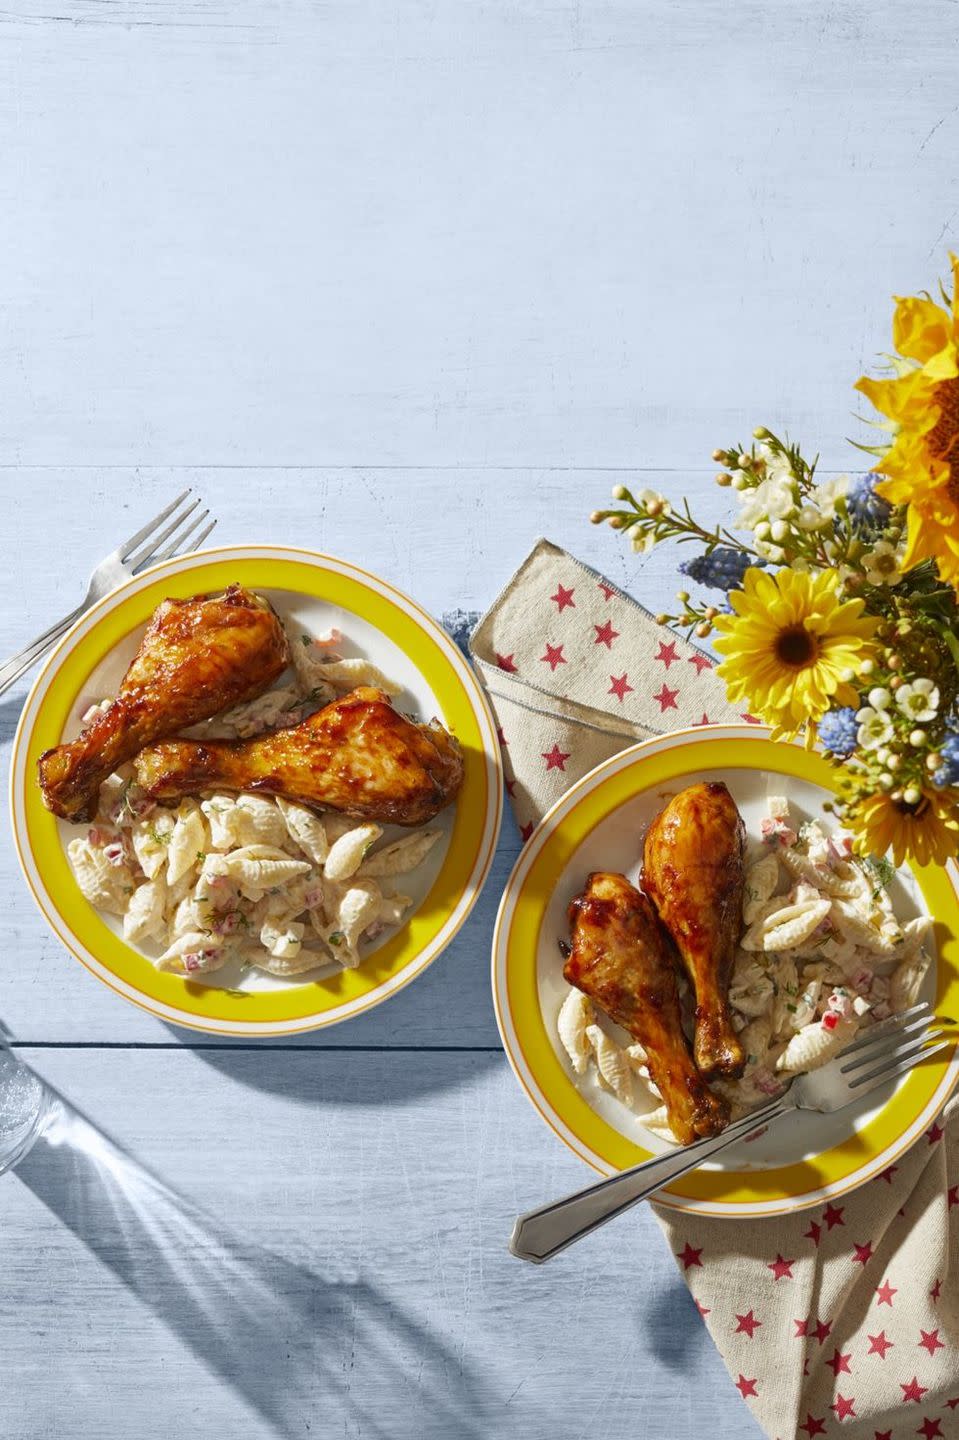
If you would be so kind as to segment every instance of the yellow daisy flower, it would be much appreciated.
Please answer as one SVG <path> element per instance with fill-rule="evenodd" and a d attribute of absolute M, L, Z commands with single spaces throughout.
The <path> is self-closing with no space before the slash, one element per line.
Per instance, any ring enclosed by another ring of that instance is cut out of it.
<path fill-rule="evenodd" d="M 714 646 L 725 658 L 716 671 L 726 684 L 729 700 L 748 703 L 750 712 L 770 724 L 777 736 L 793 735 L 807 722 L 815 723 L 833 704 L 858 705 L 858 692 L 840 677 L 868 657 L 878 620 L 863 614 L 864 603 L 861 599 L 841 600 L 835 572 L 803 573 L 784 568 L 772 575 L 754 566 L 745 572 L 742 589 L 729 594 L 734 614 L 717 616 L 713 623 L 720 635 Z"/>
<path fill-rule="evenodd" d="M 905 569 L 928 557 L 936 559 L 941 577 L 959 587 L 959 257 L 951 255 L 954 291 L 950 311 L 924 297 L 897 297 L 893 323 L 893 342 L 902 359 L 896 379 L 876 380 L 863 375 L 856 385 L 889 420 L 895 440 L 875 468 L 889 478 L 877 486 L 877 493 L 894 504 L 907 505 L 908 533 Z"/>
<path fill-rule="evenodd" d="M 860 854 L 882 856 L 891 848 L 894 862 L 898 867 L 907 858 L 914 859 L 920 864 L 943 864 L 959 851 L 959 823 L 954 806 L 942 795 L 935 792 L 924 792 L 916 805 L 910 805 L 882 793 L 866 797 L 846 808 L 843 819 L 855 832 L 853 847 Z"/>

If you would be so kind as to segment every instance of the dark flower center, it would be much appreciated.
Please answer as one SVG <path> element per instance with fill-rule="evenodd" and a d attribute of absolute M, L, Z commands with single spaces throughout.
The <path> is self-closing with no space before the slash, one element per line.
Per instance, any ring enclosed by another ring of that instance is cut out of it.
<path fill-rule="evenodd" d="M 950 465 L 950 476 L 947 489 L 953 502 L 959 506 L 959 377 L 953 377 L 936 384 L 934 391 L 935 404 L 940 408 L 940 415 L 935 425 L 926 437 L 929 448 L 936 457 Z"/>
<path fill-rule="evenodd" d="M 818 655 L 818 646 L 815 636 L 811 634 L 800 624 L 781 631 L 777 637 L 775 647 L 776 656 L 783 664 L 795 668 L 804 668 L 814 663 Z"/>

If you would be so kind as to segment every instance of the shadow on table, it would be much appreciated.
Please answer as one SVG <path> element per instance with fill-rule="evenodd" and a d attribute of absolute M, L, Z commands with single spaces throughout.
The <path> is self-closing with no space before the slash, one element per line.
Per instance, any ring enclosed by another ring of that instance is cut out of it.
<path fill-rule="evenodd" d="M 643 1334 L 644 1344 L 656 1360 L 668 1370 L 685 1373 L 690 1369 L 695 1355 L 709 1343 L 708 1333 L 701 1320 L 689 1291 L 677 1275 L 664 1289 L 656 1292 L 637 1314 L 637 1319 Z"/>
<path fill-rule="evenodd" d="M 25 703 L 26 693 L 15 693 L 6 698 L 0 699 L 0 744 L 12 739 Z M 29 682 L 22 681 L 17 683 L 22 685 Z"/>
<path fill-rule="evenodd" d="M 191 1052 L 222 1074 L 240 1084 L 304 1104 L 331 1101 L 339 1105 L 405 1103 L 452 1088 L 504 1061 L 501 1051 L 396 1049 L 367 1050 L 347 1048 L 330 1052 L 330 1047 L 310 1046 L 296 1053 L 296 1063 L 291 1063 L 290 1045 L 262 1043 L 246 1048 L 190 1045 Z M 346 1071 L 350 1083 L 343 1083 Z"/>
<path fill-rule="evenodd" d="M 166 1185 L 56 1094 L 47 1132 L 14 1173 L 81 1242 L 213 1372 L 235 1390 L 281 1436 L 303 1434 L 316 1421 L 316 1434 L 351 1433 L 369 1440 L 473 1440 L 489 1433 L 483 1417 L 487 1396 L 461 1361 L 369 1282 L 329 1279 L 237 1235 Z"/>

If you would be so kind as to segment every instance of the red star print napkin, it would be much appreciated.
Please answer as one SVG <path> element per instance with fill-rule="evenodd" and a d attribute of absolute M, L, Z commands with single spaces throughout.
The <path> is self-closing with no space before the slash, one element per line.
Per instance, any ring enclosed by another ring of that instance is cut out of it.
<path fill-rule="evenodd" d="M 703 651 L 658 626 L 649 613 L 605 579 L 548 541 L 541 540 L 474 631 L 470 649 L 483 676 L 498 718 L 509 793 L 524 839 L 544 812 L 576 780 L 623 747 L 671 729 L 743 718 L 726 700 L 723 687 L 712 674 L 713 661 Z"/>
<path fill-rule="evenodd" d="M 743 1399 L 772 1440 L 811 1440 L 816 1435 L 854 1440 L 959 1440 L 959 1306 L 949 1273 L 959 1223 L 959 1098 L 917 1144 L 880 1177 L 837 1200 L 798 1214 L 744 1222 L 691 1216 L 653 1207 L 703 1318 Z M 558 547 L 541 540 L 477 627 L 470 645 L 498 718 L 509 792 L 524 838 L 564 790 L 599 762 L 638 740 L 687 725 L 746 718 L 729 706 L 709 656 L 666 631 L 639 605 Z"/>
<path fill-rule="evenodd" d="M 878 1178 L 832 1202 L 796 1215 L 744 1221 L 675 1216 L 675 1211 L 656 1211 L 699 1309 L 738 1389 L 767 1433 L 782 1440 L 811 1440 L 816 1435 L 861 1440 L 954 1439 L 959 1436 L 959 1308 L 950 1269 L 959 1229 L 959 1100 L 954 1099 L 916 1145 Z"/>

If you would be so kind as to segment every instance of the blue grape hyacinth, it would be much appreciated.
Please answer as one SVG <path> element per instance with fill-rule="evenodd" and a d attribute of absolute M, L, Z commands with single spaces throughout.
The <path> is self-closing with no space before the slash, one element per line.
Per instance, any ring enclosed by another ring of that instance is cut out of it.
<path fill-rule="evenodd" d="M 765 564 L 739 551 L 720 546 L 710 552 L 682 562 L 679 567 L 681 572 L 697 583 L 724 591 L 741 588 L 745 571 L 752 566 Z"/>
<path fill-rule="evenodd" d="M 822 717 L 818 727 L 818 736 L 824 747 L 837 757 L 843 758 L 851 754 L 856 747 L 858 728 L 855 709 L 847 706 L 830 710 Z"/>
<path fill-rule="evenodd" d="M 936 785 L 940 787 L 955 785 L 959 785 L 959 733 L 954 731 L 948 733 L 944 742 L 940 747 L 940 753 L 943 762 L 935 772 L 933 778 Z"/>
<path fill-rule="evenodd" d="M 856 477 L 851 481 L 846 499 L 848 513 L 853 523 L 861 530 L 876 531 L 883 529 L 889 521 L 893 507 L 875 492 L 875 486 L 882 482 L 884 477 L 874 472 L 870 472 Z"/>

